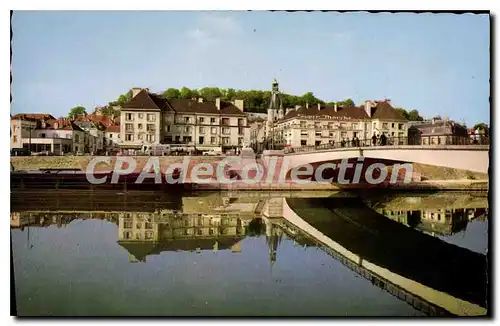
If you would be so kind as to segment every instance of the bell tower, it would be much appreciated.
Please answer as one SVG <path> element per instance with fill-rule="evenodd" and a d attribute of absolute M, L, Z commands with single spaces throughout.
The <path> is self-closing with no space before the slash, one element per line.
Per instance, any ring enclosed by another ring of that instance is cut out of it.
<path fill-rule="evenodd" d="M 272 85 L 271 97 L 268 109 L 267 116 L 267 120 L 266 137 L 272 149 L 274 146 L 274 141 L 273 143 L 274 138 L 273 131 L 275 121 L 283 117 L 283 110 L 282 103 L 280 99 L 279 82 L 274 78 Z"/>

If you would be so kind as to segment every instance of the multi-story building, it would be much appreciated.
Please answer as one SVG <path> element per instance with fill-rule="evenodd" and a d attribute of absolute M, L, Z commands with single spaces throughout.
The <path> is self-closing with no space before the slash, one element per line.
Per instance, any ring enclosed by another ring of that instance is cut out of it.
<path fill-rule="evenodd" d="M 64 118 L 56 119 L 52 116 L 47 114 L 18 114 L 11 118 L 12 133 L 11 140 L 11 148 L 27 148 L 34 152 L 51 152 L 55 154 L 83 152 L 85 147 L 85 132 L 72 121 Z"/>
<path fill-rule="evenodd" d="M 106 148 L 111 148 L 118 147 L 121 142 L 120 125 L 110 125 L 106 127 L 105 134 L 105 138 Z"/>
<path fill-rule="evenodd" d="M 445 144 L 460 144 L 464 142 L 468 142 L 467 136 L 468 136 L 467 128 L 463 125 L 459 124 L 452 120 L 444 119 L 434 118 L 430 120 L 409 122 L 409 127 L 408 134 L 410 144 L 434 145 Z"/>
<path fill-rule="evenodd" d="M 81 118 L 78 118 L 75 122 L 81 129 L 85 131 L 84 140 L 85 138 L 85 152 L 97 154 L 103 152 L 105 145 L 105 126 L 99 122 L 95 122 L 85 117 Z"/>
<path fill-rule="evenodd" d="M 355 137 L 360 140 L 365 140 L 368 144 L 373 135 L 381 136 L 383 134 L 387 137 L 388 143 L 395 142 L 403 143 L 408 135 L 407 120 L 391 107 L 390 100 L 366 101 L 364 107 L 340 107 L 336 106 L 324 107 L 320 104 L 311 106 L 307 104 L 293 109 L 287 109 L 285 115 L 274 123 L 273 139 L 277 146 L 284 147 L 316 146 L 326 144 L 339 143 L 343 140 L 349 142 Z"/>
<path fill-rule="evenodd" d="M 121 108 L 120 127 L 120 136 L 122 141 L 120 148 L 132 150 L 140 150 L 144 145 L 155 144 L 168 144 L 186 150 L 208 150 L 216 148 L 222 150 L 237 149 L 249 144 L 250 135 L 246 115 L 243 111 L 243 100 L 236 100 L 232 103 L 222 101 L 218 99 L 214 102 L 206 102 L 201 99 L 196 100 L 182 99 L 166 99 L 156 94 L 152 94 L 146 89 L 134 89 L 132 91 L 132 99 Z"/>

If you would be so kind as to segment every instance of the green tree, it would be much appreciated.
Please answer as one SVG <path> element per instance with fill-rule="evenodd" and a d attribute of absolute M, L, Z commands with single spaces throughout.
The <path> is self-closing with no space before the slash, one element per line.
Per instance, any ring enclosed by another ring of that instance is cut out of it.
<path fill-rule="evenodd" d="M 87 115 L 86 108 L 82 106 L 76 106 L 72 108 L 71 108 L 69 113 L 68 116 L 70 118 L 76 118 L 77 116 L 86 115 Z"/>
<path fill-rule="evenodd" d="M 180 91 L 180 98 L 185 99 L 191 99 L 197 97 L 198 95 L 196 90 L 192 90 L 187 87 L 182 87 L 182 89 Z"/>
<path fill-rule="evenodd" d="M 422 121 L 424 120 L 422 116 L 420 116 L 419 111 L 414 109 L 412 110 L 411 110 L 407 113 L 408 119 L 408 120 L 413 121 Z"/>
<path fill-rule="evenodd" d="M 181 98 L 181 93 L 178 89 L 174 88 L 169 88 L 163 93 L 163 97 L 169 99 L 177 99 Z"/>
<path fill-rule="evenodd" d="M 230 101 L 236 98 L 236 91 L 232 88 L 228 88 L 228 89 L 224 91 L 224 100 Z"/>
<path fill-rule="evenodd" d="M 394 108 L 395 111 L 400 113 L 405 119 L 410 120 L 409 117 L 408 113 L 405 109 L 401 108 Z"/>
<path fill-rule="evenodd" d="M 127 93 L 123 94 L 121 94 L 117 100 L 110 102 L 109 103 L 110 106 L 121 106 L 128 102 L 132 97 L 132 91 L 128 91 Z"/>
<path fill-rule="evenodd" d="M 215 101 L 216 98 L 220 98 L 222 97 L 222 93 L 220 89 L 216 87 L 205 87 L 199 90 L 200 95 L 204 100 L 209 101 Z"/>
<path fill-rule="evenodd" d="M 475 130 L 479 129 L 480 130 L 486 130 L 488 129 L 488 125 L 485 123 L 478 123 L 474 125 L 473 128 Z"/>
<path fill-rule="evenodd" d="M 317 104 L 319 101 L 319 99 L 318 99 L 314 96 L 312 92 L 308 92 L 303 95 L 302 94 L 301 101 L 302 103 L 300 104 L 304 104 L 308 103 L 309 105 L 313 104 Z"/>

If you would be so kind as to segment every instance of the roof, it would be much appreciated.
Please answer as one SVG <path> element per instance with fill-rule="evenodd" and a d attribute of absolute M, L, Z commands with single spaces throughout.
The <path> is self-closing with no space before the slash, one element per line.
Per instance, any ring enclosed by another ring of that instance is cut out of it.
<path fill-rule="evenodd" d="M 319 110 L 317 105 L 312 105 L 307 108 L 303 106 L 296 109 L 289 110 L 285 116 L 281 120 L 281 121 L 300 116 L 318 116 L 343 117 L 355 119 L 370 119 L 363 106 L 343 107 L 337 107 L 336 111 L 334 106 L 321 107 L 321 105 Z M 372 114 L 371 119 L 398 120 L 406 121 L 407 120 L 386 101 L 380 101 L 372 109 Z"/>
<path fill-rule="evenodd" d="M 15 114 L 14 116 L 11 116 L 11 119 L 14 120 L 44 120 L 55 119 L 51 114 L 45 113 L 23 113 L 19 114 Z"/>
<path fill-rule="evenodd" d="M 156 96 L 154 101 L 150 95 L 145 88 L 140 91 L 140 92 L 129 101 L 122 106 L 122 108 L 135 109 L 149 110 L 153 110 L 157 111 L 161 110 L 165 103 L 162 104 Z"/>
<path fill-rule="evenodd" d="M 106 131 L 109 132 L 120 132 L 120 125 L 109 125 L 108 127 L 107 125 Z"/>
<path fill-rule="evenodd" d="M 372 118 L 375 119 L 396 120 L 408 121 L 407 120 L 407 119 L 403 117 L 400 113 L 393 108 L 388 101 L 379 101 L 375 107 L 371 109 L 372 111 Z"/>
<path fill-rule="evenodd" d="M 233 115 L 246 116 L 246 114 L 244 113 L 233 104 L 229 102 L 221 101 L 220 104 L 220 112 L 218 109 L 215 102 L 208 101 L 206 102 L 198 102 L 197 100 L 189 99 L 164 99 L 161 95 L 150 93 L 145 89 L 142 89 L 139 93 L 128 102 L 122 106 L 122 108 L 131 109 L 155 111 L 169 111 L 183 113 L 191 113 Z"/>

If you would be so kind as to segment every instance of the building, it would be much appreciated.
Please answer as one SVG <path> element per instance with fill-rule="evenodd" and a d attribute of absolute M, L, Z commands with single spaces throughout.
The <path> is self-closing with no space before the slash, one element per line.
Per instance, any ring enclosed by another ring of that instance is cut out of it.
<path fill-rule="evenodd" d="M 336 105 L 326 107 L 319 104 L 300 106 L 293 109 L 287 109 L 285 115 L 274 123 L 273 140 L 280 147 L 318 146 L 324 144 L 338 144 L 344 141 L 349 142 L 355 137 L 361 141 L 366 140 L 366 145 L 370 144 L 372 135 L 380 136 L 384 134 L 387 138 L 389 143 L 404 143 L 408 132 L 408 121 L 392 107 L 389 100 L 380 101 L 366 101 L 363 107 L 340 107 Z"/>
<path fill-rule="evenodd" d="M 75 119 L 75 124 L 85 131 L 84 137 L 85 141 L 84 147 L 86 153 L 91 153 L 96 154 L 103 153 L 105 146 L 105 126 L 99 122 L 93 121 L 86 116 Z"/>
<path fill-rule="evenodd" d="M 246 115 L 243 111 L 244 107 L 242 100 L 236 100 L 232 103 L 222 101 L 218 99 L 214 102 L 206 102 L 201 98 L 197 100 L 183 99 L 166 99 L 156 94 L 150 93 L 148 89 L 133 88 L 132 93 L 132 99 L 120 109 L 120 136 L 122 141 L 120 147 L 131 152 L 142 149 L 143 145 L 154 144 L 171 144 L 173 148 L 187 151 L 196 150 L 202 150 L 219 149 L 223 151 L 230 149 L 240 149 L 245 145 L 249 144 L 249 128 Z"/>
<path fill-rule="evenodd" d="M 120 125 L 110 125 L 106 127 L 105 132 L 105 140 L 106 146 L 104 146 L 108 149 L 111 148 L 118 147 L 121 142 L 121 140 Z"/>
<path fill-rule="evenodd" d="M 262 152 L 265 148 L 265 139 L 266 119 L 259 118 L 250 122 L 250 147 L 257 153 Z"/>
<path fill-rule="evenodd" d="M 430 120 L 420 121 L 413 121 L 409 123 L 408 135 L 410 144 L 434 145 L 447 144 L 461 144 L 468 143 L 467 137 L 468 137 L 467 129 L 464 125 L 459 124 L 452 120 L 436 118 Z"/>
<path fill-rule="evenodd" d="M 28 148 L 32 152 L 50 152 L 59 155 L 65 153 L 71 153 L 83 152 L 85 148 L 85 132 L 71 120 L 64 118 L 56 119 L 52 116 L 48 114 L 18 114 L 11 117 L 11 148 Z"/>

